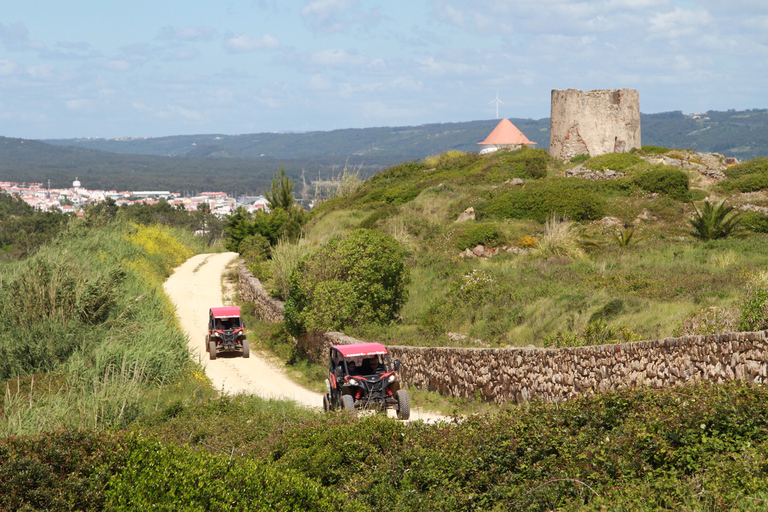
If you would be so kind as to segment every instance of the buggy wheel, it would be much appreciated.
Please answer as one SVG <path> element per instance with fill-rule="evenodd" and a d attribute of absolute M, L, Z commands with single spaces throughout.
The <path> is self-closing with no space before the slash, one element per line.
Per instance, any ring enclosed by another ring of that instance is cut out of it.
<path fill-rule="evenodd" d="M 209 352 L 210 360 L 215 360 L 217 355 L 216 354 L 216 344 L 214 341 L 210 341 L 212 342 L 209 342 Z"/>
<path fill-rule="evenodd" d="M 243 340 L 242 345 L 242 357 L 245 358 L 249 358 L 250 351 L 249 348 L 249 344 L 248 340 Z"/>
<path fill-rule="evenodd" d="M 323 409 L 326 413 L 327 412 L 333 409 L 332 408 L 328 394 L 323 395 Z"/>
<path fill-rule="evenodd" d="M 350 412 L 354 412 L 354 400 L 352 396 L 350 395 L 342 395 L 342 405 L 343 409 L 349 410 Z"/>
<path fill-rule="evenodd" d="M 406 389 L 401 389 L 396 392 L 397 403 L 398 402 L 397 416 L 399 420 L 408 420 L 410 416 L 410 405 L 408 393 Z"/>

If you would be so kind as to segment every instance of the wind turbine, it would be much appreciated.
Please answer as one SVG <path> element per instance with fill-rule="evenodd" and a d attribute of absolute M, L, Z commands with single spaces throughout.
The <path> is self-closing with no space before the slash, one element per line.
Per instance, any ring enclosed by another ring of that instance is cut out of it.
<path fill-rule="evenodd" d="M 496 103 L 496 119 L 499 119 L 499 113 L 498 111 L 500 102 L 501 104 L 505 103 L 499 99 L 498 96 L 498 91 L 497 89 L 496 98 L 490 102 L 489 103 L 489 104 L 494 103 Z"/>

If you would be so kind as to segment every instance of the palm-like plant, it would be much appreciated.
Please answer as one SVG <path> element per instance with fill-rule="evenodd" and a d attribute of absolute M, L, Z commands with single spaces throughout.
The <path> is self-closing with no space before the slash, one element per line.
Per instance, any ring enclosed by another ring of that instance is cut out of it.
<path fill-rule="evenodd" d="M 690 233 L 695 237 L 703 241 L 725 238 L 737 232 L 741 227 L 741 216 L 739 212 L 734 213 L 734 206 L 725 206 L 725 200 L 723 200 L 714 207 L 709 201 L 705 201 L 700 211 L 694 204 L 694 217 L 688 221 L 695 230 Z"/>
<path fill-rule="evenodd" d="M 621 247 L 628 247 L 633 242 L 638 242 L 641 238 L 634 236 L 635 232 L 634 228 L 632 226 L 628 226 L 621 230 L 616 231 L 612 232 L 613 237 L 617 244 Z"/>

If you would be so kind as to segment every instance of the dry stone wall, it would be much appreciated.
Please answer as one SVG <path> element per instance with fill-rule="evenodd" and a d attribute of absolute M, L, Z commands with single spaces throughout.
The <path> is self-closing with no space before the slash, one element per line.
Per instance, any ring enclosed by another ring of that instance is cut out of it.
<path fill-rule="evenodd" d="M 570 159 L 581 154 L 588 154 L 592 157 L 613 152 L 628 152 L 631 148 L 641 148 L 641 125 L 639 103 L 639 94 L 636 89 L 621 89 L 582 91 L 574 89 L 562 90 L 552 90 L 551 99 L 550 154 L 561 159 Z"/>
<path fill-rule="evenodd" d="M 401 360 L 401 376 L 410 387 L 438 391 L 444 395 L 462 398 L 480 397 L 486 401 L 523 403 L 532 399 L 556 401 L 629 387 L 669 387 L 691 382 L 708 381 L 721 382 L 738 379 L 759 383 L 768 382 L 768 335 L 765 331 L 673 338 L 622 344 L 550 349 L 534 347 L 518 348 L 467 348 L 388 346 L 391 358 Z M 316 361 L 324 363 L 330 346 L 363 342 L 340 333 L 330 332 L 305 337 L 297 341 L 301 349 Z M 240 284 L 251 281 L 242 279 L 245 268 L 240 265 Z M 256 300 L 257 310 L 269 301 Z M 270 312 L 261 314 L 266 319 Z"/>
<path fill-rule="evenodd" d="M 283 311 L 284 304 L 280 301 L 273 298 L 269 294 L 263 287 L 261 283 L 245 266 L 244 261 L 240 259 L 238 267 L 238 276 L 240 297 L 244 301 L 253 303 L 256 307 L 256 312 L 260 319 L 272 323 L 280 322 L 284 320 Z"/>

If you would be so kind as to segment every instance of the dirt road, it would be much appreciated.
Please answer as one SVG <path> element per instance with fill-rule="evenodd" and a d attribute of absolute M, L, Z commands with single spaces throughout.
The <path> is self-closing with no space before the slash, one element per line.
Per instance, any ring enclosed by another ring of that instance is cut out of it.
<path fill-rule="evenodd" d="M 219 356 L 216 360 L 210 361 L 204 345 L 208 319 L 208 308 L 233 304 L 224 302 L 233 298 L 223 296 L 222 275 L 228 265 L 237 257 L 237 253 L 219 253 L 196 255 L 177 268 L 164 284 L 164 290 L 176 307 L 176 313 L 181 326 L 187 335 L 191 352 L 201 363 L 216 389 L 228 394 L 247 393 L 267 398 L 292 400 L 305 406 L 318 409 L 322 407 L 322 395 L 308 390 L 291 381 L 279 368 L 271 364 L 252 350 L 249 358 Z M 410 418 L 431 421 L 442 419 L 439 415 L 427 414 L 413 407 Z M 389 411 L 390 416 L 394 416 L 394 411 Z"/>
<path fill-rule="evenodd" d="M 285 376 L 285 374 L 252 351 L 250 358 L 220 356 L 215 361 L 210 361 L 204 346 L 209 308 L 224 305 L 222 294 L 222 274 L 229 263 L 237 257 L 237 253 L 219 253 L 194 256 L 178 267 L 164 285 L 164 289 L 177 308 L 176 313 L 182 327 L 187 335 L 190 349 L 204 367 L 215 388 L 229 394 L 243 393 L 255 394 L 265 398 L 286 399 L 293 400 L 303 405 L 316 408 L 322 407 L 322 395 L 308 390 L 296 384 Z"/>

